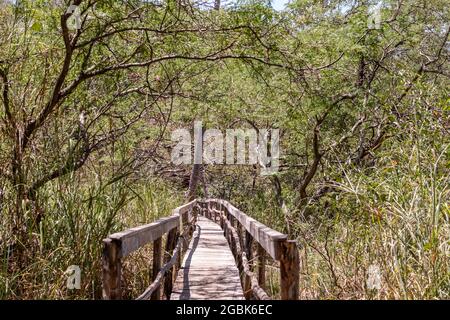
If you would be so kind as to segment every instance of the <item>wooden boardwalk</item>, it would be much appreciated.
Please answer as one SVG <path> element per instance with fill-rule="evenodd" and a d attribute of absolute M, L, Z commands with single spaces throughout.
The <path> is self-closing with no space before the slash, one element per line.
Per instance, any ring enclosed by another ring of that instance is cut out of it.
<path fill-rule="evenodd" d="M 103 242 L 102 263 L 102 280 L 103 298 L 109 300 L 123 299 L 124 283 L 122 279 L 123 262 L 129 255 L 146 245 L 152 243 L 153 256 L 151 262 L 151 284 L 135 299 L 140 300 L 158 300 L 162 299 L 183 300 L 268 300 L 272 298 L 265 292 L 266 282 L 266 260 L 270 259 L 279 264 L 280 296 L 282 300 L 297 300 L 299 296 L 299 255 L 296 240 L 289 240 L 288 236 L 270 228 L 241 211 L 226 200 L 218 199 L 196 199 L 173 210 L 171 215 L 150 223 L 138 226 L 109 235 Z"/>
<path fill-rule="evenodd" d="M 193 238 L 186 253 L 181 268 L 178 273 L 171 296 L 171 300 L 239 300 L 244 299 L 239 273 L 236 263 L 228 244 L 219 225 L 202 216 L 199 216 Z"/>

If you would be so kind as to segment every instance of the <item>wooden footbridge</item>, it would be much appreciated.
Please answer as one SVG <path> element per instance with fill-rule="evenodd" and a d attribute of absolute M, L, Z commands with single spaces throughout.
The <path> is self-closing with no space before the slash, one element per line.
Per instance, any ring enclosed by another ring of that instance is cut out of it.
<path fill-rule="evenodd" d="M 122 299 L 121 263 L 129 254 L 149 243 L 153 242 L 153 252 L 151 284 L 137 299 L 142 300 L 152 299 L 198 300 L 251 299 L 266 300 L 271 298 L 266 292 L 266 259 L 272 259 L 279 263 L 281 299 L 298 299 L 299 281 L 299 258 L 296 242 L 288 239 L 287 235 L 278 232 L 248 216 L 226 201 L 214 199 L 204 200 L 198 199 L 175 209 L 170 217 L 163 218 L 155 222 L 113 234 L 103 241 L 103 299 Z"/>

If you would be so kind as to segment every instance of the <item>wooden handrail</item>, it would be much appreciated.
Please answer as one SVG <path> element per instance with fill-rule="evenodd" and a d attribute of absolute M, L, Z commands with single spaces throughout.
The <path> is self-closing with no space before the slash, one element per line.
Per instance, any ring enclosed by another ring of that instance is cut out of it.
<path fill-rule="evenodd" d="M 245 294 L 247 299 L 251 298 L 248 292 L 252 292 L 254 297 L 258 299 L 264 299 L 265 275 L 265 265 L 266 261 L 264 252 L 280 263 L 280 275 L 281 297 L 284 300 L 297 300 L 299 296 L 299 256 L 296 241 L 288 240 L 288 236 L 270 228 L 242 212 L 227 201 L 220 199 L 209 199 L 205 200 L 198 200 L 199 205 L 204 208 L 202 211 L 215 222 L 219 216 L 221 226 L 228 241 L 242 275 L 242 282 Z M 257 241 L 258 263 L 258 280 L 252 271 L 247 266 L 253 255 L 252 242 Z M 244 250 L 241 249 L 241 244 L 244 244 Z M 242 227 L 246 232 L 240 231 Z"/>
<path fill-rule="evenodd" d="M 288 236 L 268 227 L 260 222 L 250 217 L 235 207 L 227 201 L 219 199 L 210 199 L 203 202 L 209 204 L 210 203 L 222 205 L 228 212 L 230 214 L 249 232 L 253 239 L 259 243 L 271 257 L 275 260 L 280 260 L 281 256 L 281 243 L 287 240 Z"/>
<path fill-rule="evenodd" d="M 165 256 L 166 264 L 161 267 L 162 250 L 162 237 L 168 232 L 168 239 L 166 242 L 166 252 L 174 252 L 179 255 L 177 248 L 179 244 L 176 240 L 181 232 L 186 238 L 186 230 L 187 228 L 191 236 L 193 231 L 192 227 L 195 223 L 195 214 L 192 213 L 197 204 L 197 199 L 173 210 L 171 216 L 160 219 L 152 223 L 140 226 L 109 235 L 103 242 L 102 266 L 103 276 L 103 299 L 122 299 L 121 277 L 122 267 L 121 260 L 136 250 L 151 242 L 154 244 L 153 283 L 157 282 L 156 288 L 151 289 L 151 293 L 160 288 L 162 279 L 168 272 L 171 279 L 167 279 L 164 288 L 171 291 L 173 281 L 173 277 L 176 273 L 172 272 L 173 260 Z M 155 300 L 160 298 L 159 291 L 151 295 Z M 166 295 L 171 294 L 166 291 Z M 147 297 L 148 293 L 143 296 Z"/>
<path fill-rule="evenodd" d="M 121 243 L 121 249 L 119 253 L 119 257 L 121 258 L 125 257 L 134 251 L 147 244 L 150 242 L 158 239 L 171 230 L 179 226 L 180 224 L 180 220 L 179 216 L 171 216 L 164 218 L 160 219 L 152 223 L 134 228 L 128 229 L 128 230 L 112 234 L 107 238 L 122 242 Z"/>
<path fill-rule="evenodd" d="M 245 273 L 244 288 L 248 288 L 250 286 L 252 291 L 256 298 L 260 300 L 267 300 L 270 298 L 260 285 L 258 280 L 252 271 L 247 257 L 247 253 L 241 248 L 240 239 L 235 228 L 232 225 L 230 221 L 226 220 L 225 223 L 226 226 L 225 231 L 226 237 L 231 245 L 231 249 L 238 263 L 238 267 L 242 273 Z M 246 289 L 244 294 L 247 296 L 249 292 Z M 221 217 L 224 219 L 224 216 Z"/>
<path fill-rule="evenodd" d="M 183 235 L 179 237 L 171 258 L 155 275 L 152 284 L 135 300 L 146 300 L 150 298 L 154 293 L 160 287 L 166 273 L 168 273 L 171 268 L 176 264 L 181 254 L 180 251 L 182 251 L 183 243 L 191 230 L 187 229 Z"/>
<path fill-rule="evenodd" d="M 190 215 L 192 207 L 196 204 L 196 200 L 193 201 L 175 209 L 174 208 L 172 216 L 162 218 L 152 223 L 128 229 L 127 230 L 109 235 L 108 238 L 121 242 L 121 250 L 119 253 L 119 257 L 125 257 L 136 250 L 150 242 L 160 238 L 171 230 L 183 224 L 183 222 L 193 217 Z M 185 217 L 186 213 L 189 216 Z"/>
<path fill-rule="evenodd" d="M 182 255 L 186 252 L 189 240 L 194 230 L 198 210 L 207 217 L 220 224 L 229 243 L 237 265 L 241 273 L 241 279 L 245 298 L 267 299 L 269 295 L 264 291 L 265 285 L 265 273 L 266 253 L 280 264 L 281 299 L 298 299 L 299 283 L 299 259 L 297 245 L 295 241 L 288 240 L 288 236 L 270 228 L 242 212 L 227 201 L 219 199 L 209 199 L 205 200 L 197 199 L 173 210 L 172 216 L 160 219 L 155 222 L 112 234 L 103 240 L 103 254 L 102 258 L 103 280 L 103 299 L 122 299 L 121 276 L 122 269 L 121 260 L 131 253 L 149 243 L 153 241 L 153 258 L 152 283 L 137 299 L 161 299 L 161 288 L 164 288 L 165 297 L 169 299 L 176 274 L 173 269 L 181 265 Z M 258 272 L 253 272 L 253 240 L 257 243 Z M 162 254 L 162 238 L 167 233 L 167 238 L 164 250 L 164 265 L 161 266 Z"/>

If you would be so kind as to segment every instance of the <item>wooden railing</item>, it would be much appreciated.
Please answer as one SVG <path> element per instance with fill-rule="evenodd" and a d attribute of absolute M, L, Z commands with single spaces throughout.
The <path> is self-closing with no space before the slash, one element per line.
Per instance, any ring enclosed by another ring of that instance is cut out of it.
<path fill-rule="evenodd" d="M 161 298 L 162 284 L 165 297 L 170 297 L 172 286 L 178 270 L 180 267 L 183 255 L 187 249 L 191 237 L 195 227 L 198 206 L 196 200 L 173 210 L 172 216 L 160 219 L 155 222 L 113 234 L 103 240 L 103 253 L 102 260 L 103 282 L 103 299 L 122 299 L 122 259 L 138 249 L 153 241 L 152 283 L 137 299 L 148 299 L 157 300 Z M 165 245 L 164 256 L 162 251 L 163 243 L 163 237 L 166 233 Z M 164 259 L 164 264 L 162 267 L 160 262 Z"/>
<path fill-rule="evenodd" d="M 288 239 L 287 235 L 277 232 L 245 214 L 225 200 L 210 199 L 208 200 L 195 200 L 174 210 L 172 216 L 164 218 L 152 223 L 113 234 L 103 240 L 103 255 L 102 259 L 103 283 L 103 299 L 122 299 L 122 259 L 147 244 L 153 242 L 153 255 L 151 285 L 136 299 L 140 300 L 147 299 L 157 300 L 161 298 L 161 292 L 168 300 L 172 291 L 172 287 L 185 252 L 194 231 L 198 212 L 221 225 L 241 275 L 241 281 L 246 299 L 271 299 L 265 290 L 265 269 L 267 256 L 280 263 L 280 274 L 281 300 L 293 300 L 298 299 L 299 289 L 299 258 L 296 242 Z M 165 238 L 164 255 L 162 250 L 163 246 L 163 237 Z"/>
<path fill-rule="evenodd" d="M 287 235 L 277 232 L 245 214 L 225 200 L 215 199 L 199 200 L 198 203 L 201 209 L 201 213 L 210 219 L 220 224 L 228 241 L 241 275 L 241 280 L 244 293 L 246 299 L 256 299 L 265 300 L 270 299 L 265 290 L 266 259 L 268 255 L 275 261 L 279 261 L 280 271 L 280 279 L 281 299 L 286 300 L 296 300 L 299 296 L 299 256 L 296 242 L 288 239 Z"/>

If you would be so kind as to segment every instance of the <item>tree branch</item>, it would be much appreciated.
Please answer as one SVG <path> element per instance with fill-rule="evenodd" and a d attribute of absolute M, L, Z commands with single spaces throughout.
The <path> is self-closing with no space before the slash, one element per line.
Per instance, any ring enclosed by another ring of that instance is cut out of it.
<path fill-rule="evenodd" d="M 71 15 L 71 13 L 65 13 L 60 16 L 60 21 L 65 48 L 65 55 L 63 65 L 55 84 L 52 93 L 51 97 L 44 108 L 35 120 L 31 121 L 26 127 L 24 133 L 22 148 L 24 151 L 29 141 L 29 139 L 36 129 L 40 127 L 48 117 L 54 110 L 60 101 L 62 97 L 60 93 L 62 87 L 69 71 L 70 66 L 73 53 L 73 49 L 74 43 L 71 43 L 70 36 L 70 32 L 67 25 L 67 22 Z M 78 6 L 81 4 L 82 0 L 74 0 L 72 3 L 73 5 Z"/>

